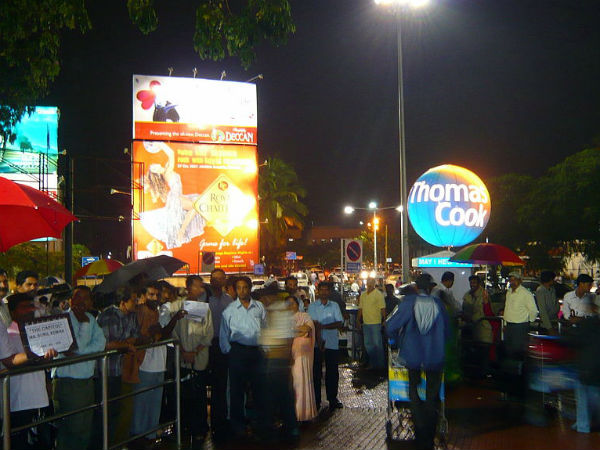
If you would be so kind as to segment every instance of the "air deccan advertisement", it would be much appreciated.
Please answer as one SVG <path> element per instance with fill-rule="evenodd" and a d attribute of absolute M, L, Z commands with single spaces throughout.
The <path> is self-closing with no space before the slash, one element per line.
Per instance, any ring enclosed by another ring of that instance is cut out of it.
<path fill-rule="evenodd" d="M 250 83 L 188 78 L 133 75 L 133 139 L 188 142 L 197 143 L 214 143 L 252 145 L 257 145 L 257 111 L 256 86 Z"/>

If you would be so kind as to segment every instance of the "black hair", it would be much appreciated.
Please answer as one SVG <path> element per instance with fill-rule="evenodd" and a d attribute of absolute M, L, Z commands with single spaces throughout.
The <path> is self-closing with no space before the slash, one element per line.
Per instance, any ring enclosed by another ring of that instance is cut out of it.
<path fill-rule="evenodd" d="M 17 272 L 16 279 L 16 283 L 17 285 L 21 285 L 25 282 L 27 278 L 31 277 L 37 279 L 35 280 L 39 280 L 39 276 L 37 272 L 30 270 L 25 270 L 18 273 Z"/>
<path fill-rule="evenodd" d="M 552 271 L 542 271 L 540 275 L 540 279 L 542 283 L 546 283 L 555 279 L 556 278 L 556 274 Z"/>
<path fill-rule="evenodd" d="M 297 277 L 293 276 L 288 276 L 285 278 L 285 282 L 293 280 L 298 281 Z"/>
<path fill-rule="evenodd" d="M 132 291 L 130 287 L 126 286 L 121 286 L 116 290 L 115 295 L 115 300 L 114 304 L 119 304 L 122 302 L 126 302 L 130 299 L 132 295 Z"/>
<path fill-rule="evenodd" d="M 162 285 L 160 282 L 156 281 L 152 281 L 146 285 L 146 289 L 151 288 L 155 289 L 160 293 L 162 289 Z"/>
<path fill-rule="evenodd" d="M 391 288 L 394 289 L 394 285 L 389 283 L 388 283 L 386 284 L 385 285 L 385 289 Z"/>
<path fill-rule="evenodd" d="M 593 278 L 587 274 L 581 274 L 577 277 L 576 282 L 577 286 L 578 285 L 581 283 L 591 283 L 593 282 Z"/>
<path fill-rule="evenodd" d="M 330 290 L 330 291 L 333 290 L 333 284 L 332 282 L 328 282 L 322 281 L 324 282 L 319 283 L 318 288 L 319 289 L 323 286 Z"/>
<path fill-rule="evenodd" d="M 481 278 L 479 276 L 475 275 L 471 275 L 471 277 L 470 275 L 468 279 L 469 281 L 469 282 L 473 280 L 477 280 L 480 285 L 481 283 Z"/>
<path fill-rule="evenodd" d="M 223 269 L 219 268 L 216 268 L 214 269 L 210 272 L 211 276 L 216 272 L 222 272 L 225 276 L 226 274 L 226 273 Z"/>
<path fill-rule="evenodd" d="M 7 297 L 8 308 L 10 312 L 14 311 L 17 307 L 19 303 L 26 301 L 32 302 L 34 300 L 33 299 L 29 294 L 25 293 L 16 293 Z"/>
<path fill-rule="evenodd" d="M 203 283 L 203 279 L 201 276 L 197 275 L 190 275 L 186 277 L 185 283 L 186 289 L 190 289 L 193 284 L 193 282 L 198 280 L 199 281 L 202 283 Z"/>
<path fill-rule="evenodd" d="M 8 277 L 8 274 L 6 270 L 2 268 L 0 268 L 0 275 L 3 275 Z"/>
<path fill-rule="evenodd" d="M 454 273 L 450 271 L 445 271 L 447 272 L 444 272 L 441 278 L 441 280 L 442 282 L 447 281 L 452 281 L 456 278 L 455 277 Z"/>
<path fill-rule="evenodd" d="M 251 289 L 252 287 L 252 282 L 250 278 L 246 276 L 241 276 L 236 278 L 236 284 L 241 281 L 247 284 L 248 288 Z"/>
<path fill-rule="evenodd" d="M 91 298 L 92 294 L 92 291 L 90 287 L 86 285 L 77 285 L 77 286 L 73 288 L 73 294 L 76 290 L 80 290 L 85 291 L 90 295 Z"/>
<path fill-rule="evenodd" d="M 226 280 L 225 285 L 226 288 L 232 286 L 233 286 L 235 290 L 235 284 L 237 280 L 238 277 L 234 275 L 230 275 Z"/>

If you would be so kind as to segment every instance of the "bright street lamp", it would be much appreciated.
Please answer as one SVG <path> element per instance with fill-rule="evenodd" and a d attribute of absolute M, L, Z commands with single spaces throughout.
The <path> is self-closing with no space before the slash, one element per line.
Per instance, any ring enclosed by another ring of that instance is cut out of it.
<path fill-rule="evenodd" d="M 402 62 L 401 12 L 402 7 L 409 7 L 413 9 L 422 8 L 428 4 L 430 0 L 374 0 L 376 4 L 387 5 L 393 5 L 397 24 L 398 86 L 398 110 L 399 132 L 400 181 L 400 201 L 401 205 L 407 205 L 407 188 L 406 171 L 404 109 L 403 77 Z M 408 227 L 405 225 L 408 223 L 407 208 L 402 208 L 400 212 L 401 214 L 401 252 L 402 274 L 404 282 L 408 282 L 410 276 L 409 263 Z"/>
<path fill-rule="evenodd" d="M 344 212 L 347 214 L 352 214 L 356 210 L 373 210 L 373 220 L 372 224 L 374 240 L 374 268 L 377 272 L 377 231 L 379 228 L 379 219 L 376 212 L 380 210 L 395 209 L 399 211 L 403 210 L 402 205 L 396 206 L 377 207 L 377 202 L 372 201 L 368 204 L 368 208 L 363 208 L 351 206 L 349 205 L 344 207 Z M 362 220 L 360 223 L 362 224 Z"/>

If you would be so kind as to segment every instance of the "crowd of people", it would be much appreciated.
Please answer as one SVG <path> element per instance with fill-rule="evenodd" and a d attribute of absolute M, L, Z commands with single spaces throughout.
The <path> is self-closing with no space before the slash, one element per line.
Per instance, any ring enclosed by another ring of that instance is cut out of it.
<path fill-rule="evenodd" d="M 345 318 L 329 282 L 319 282 L 315 301 L 311 302 L 294 277 L 287 277 L 283 291 L 275 281 L 254 292 L 249 277 L 227 276 L 222 269 L 214 269 L 207 284 L 199 275 L 187 276 L 184 289 L 174 287 L 165 280 L 148 282 L 138 277 L 108 294 L 99 294 L 83 284 L 74 288 L 67 302 L 49 302 L 38 295 L 40 277 L 33 271 L 20 272 L 14 281 L 14 290 L 9 293 L 7 272 L 0 273 L 0 354 L 0 360 L 5 368 L 110 350 L 120 350 L 108 358 L 108 397 L 113 398 L 139 391 L 144 392 L 110 402 L 108 410 L 108 438 L 111 446 L 138 436 L 127 448 L 150 448 L 156 444 L 161 423 L 175 419 L 176 397 L 173 383 L 151 389 L 174 376 L 175 349 L 171 343 L 141 350 L 139 346 L 173 337 L 180 343 L 182 424 L 184 435 L 200 447 L 210 432 L 214 442 L 249 438 L 293 441 L 299 438 L 299 424 L 315 420 L 322 409 L 321 388 L 323 361 L 325 366 L 326 406 L 332 410 L 343 407 L 337 396 L 338 389 L 339 329 L 343 326 Z M 99 362 L 92 360 L 11 377 L 11 424 L 13 428 L 30 423 L 37 418 L 73 411 L 101 401 L 101 381 Z M 97 408 L 68 416 L 46 427 L 33 427 L 13 434 L 11 447 L 17 449 L 96 449 L 102 446 L 102 420 Z M 59 354 L 51 348 L 41 356 L 35 354 L 22 342 L 23 326 L 38 318 L 60 313 L 69 315 L 76 348 Z"/>

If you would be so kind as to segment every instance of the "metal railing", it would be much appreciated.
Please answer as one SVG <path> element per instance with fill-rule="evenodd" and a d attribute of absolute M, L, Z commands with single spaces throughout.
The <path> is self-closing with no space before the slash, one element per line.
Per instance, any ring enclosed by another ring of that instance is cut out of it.
<path fill-rule="evenodd" d="M 111 350 L 49 361 L 41 363 L 28 365 L 0 371 L 0 377 L 2 381 L 3 421 L 2 425 L 3 437 L 3 450 L 11 450 L 11 434 L 46 423 L 54 422 L 69 416 L 102 407 L 102 450 L 110 450 L 120 448 L 125 444 L 175 424 L 177 448 L 181 448 L 181 401 L 180 350 L 179 341 L 172 338 L 149 344 L 136 346 L 136 350 L 142 350 L 174 343 L 175 351 L 174 363 L 175 367 L 175 377 L 154 385 L 108 399 L 108 360 L 110 356 L 126 353 L 126 350 Z M 10 410 L 10 379 L 15 376 L 94 360 L 99 360 L 102 391 L 102 397 L 100 402 L 96 402 L 81 408 L 58 414 L 17 427 L 11 429 Z M 109 446 L 108 427 L 108 409 L 109 403 L 140 394 L 173 383 L 175 384 L 176 396 L 176 418 L 160 424 L 156 427 L 111 446 Z"/>

